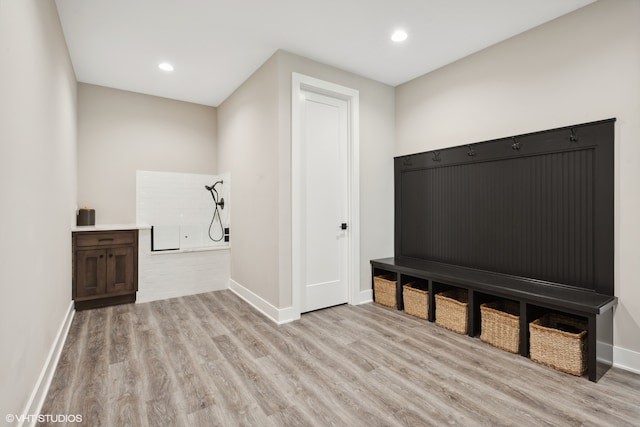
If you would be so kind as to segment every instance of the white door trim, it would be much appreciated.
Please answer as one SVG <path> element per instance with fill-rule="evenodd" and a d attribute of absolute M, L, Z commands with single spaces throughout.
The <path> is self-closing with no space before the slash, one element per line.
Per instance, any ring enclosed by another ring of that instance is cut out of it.
<path fill-rule="evenodd" d="M 321 80 L 294 72 L 292 76 L 292 92 L 291 105 L 292 109 L 291 146 L 291 189 L 292 211 L 292 302 L 293 314 L 297 320 L 301 312 L 301 288 L 303 281 L 301 274 L 301 237 L 303 232 L 300 219 L 301 205 L 300 195 L 301 189 L 301 170 L 299 149 L 301 144 L 301 117 L 303 98 L 303 91 L 309 91 L 345 100 L 347 101 L 349 121 L 348 152 L 348 220 L 349 227 L 347 235 L 348 243 L 348 304 L 358 303 L 360 282 L 359 191 L 359 94 L 357 90 Z"/>

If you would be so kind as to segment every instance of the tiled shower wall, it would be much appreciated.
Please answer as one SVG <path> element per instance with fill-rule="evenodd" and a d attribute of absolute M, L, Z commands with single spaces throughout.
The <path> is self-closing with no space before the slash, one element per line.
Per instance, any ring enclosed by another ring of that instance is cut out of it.
<path fill-rule="evenodd" d="M 137 299 L 139 303 L 214 291 L 228 288 L 230 275 L 230 248 L 204 251 L 182 252 L 151 252 L 150 242 L 151 233 L 149 229 L 140 230 L 139 257 L 139 287 Z"/>
<path fill-rule="evenodd" d="M 224 199 L 224 209 L 219 209 L 220 216 L 224 227 L 229 227 L 231 206 L 230 189 L 230 174 L 212 175 L 143 171 L 137 171 L 136 182 L 136 223 L 162 227 L 180 227 L 180 249 L 217 246 L 229 246 L 224 241 L 218 242 L 212 241 L 208 235 L 214 208 L 214 203 L 210 193 L 205 189 L 205 185 L 211 186 L 218 181 L 224 182 L 216 187 L 220 197 Z M 221 231 L 217 218 L 211 230 L 212 237 L 219 238 Z"/>
<path fill-rule="evenodd" d="M 229 227 L 231 206 L 229 174 L 219 175 L 210 175 L 141 171 L 137 171 L 136 188 L 136 219 L 138 224 L 158 226 L 174 226 L 179 227 L 182 247 L 180 251 L 151 252 L 151 230 L 141 230 L 139 249 L 139 282 L 138 303 L 206 292 L 228 288 L 230 272 L 230 251 L 228 243 L 223 242 L 217 243 L 211 241 L 207 236 L 214 205 L 211 195 L 204 187 L 222 179 L 224 183 L 216 188 L 225 201 L 225 208 L 220 211 L 224 227 Z"/>

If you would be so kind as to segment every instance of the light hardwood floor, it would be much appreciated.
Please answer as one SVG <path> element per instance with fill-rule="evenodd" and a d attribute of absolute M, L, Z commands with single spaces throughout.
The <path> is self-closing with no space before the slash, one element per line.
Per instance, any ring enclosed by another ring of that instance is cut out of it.
<path fill-rule="evenodd" d="M 475 339 L 439 328 L 435 325 L 377 305 L 340 306 L 303 315 L 301 320 L 279 327 L 227 290 L 169 300 L 77 312 L 41 414 L 81 414 L 86 426 L 418 426 L 425 425 L 602 426 L 640 426 L 640 376 L 613 367 L 598 383 L 555 371 L 520 356 L 501 351 Z"/>

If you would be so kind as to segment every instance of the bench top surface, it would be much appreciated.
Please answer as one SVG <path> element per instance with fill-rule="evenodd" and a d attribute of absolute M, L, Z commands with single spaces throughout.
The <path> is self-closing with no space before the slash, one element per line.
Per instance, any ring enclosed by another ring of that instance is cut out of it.
<path fill-rule="evenodd" d="M 538 280 L 485 271 L 431 261 L 404 257 L 398 258 L 392 257 L 370 261 L 373 267 L 385 269 L 420 278 L 428 279 L 450 285 L 456 285 L 506 298 L 512 298 L 530 303 L 572 310 L 578 313 L 593 314 L 598 314 L 606 310 L 617 301 L 617 297 L 573 288 Z"/>

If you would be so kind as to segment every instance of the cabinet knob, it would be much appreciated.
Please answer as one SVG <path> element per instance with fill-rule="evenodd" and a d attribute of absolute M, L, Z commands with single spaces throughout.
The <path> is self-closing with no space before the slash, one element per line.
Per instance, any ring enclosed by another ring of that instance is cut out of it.
<path fill-rule="evenodd" d="M 100 256 L 99 254 L 99 258 L 103 258 L 105 256 L 101 254 Z"/>
<path fill-rule="evenodd" d="M 113 256 L 113 254 L 109 254 L 109 258 L 112 258 Z"/>

